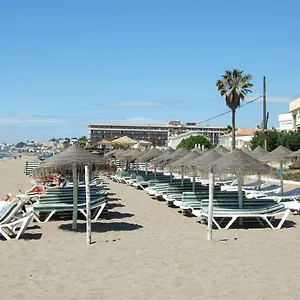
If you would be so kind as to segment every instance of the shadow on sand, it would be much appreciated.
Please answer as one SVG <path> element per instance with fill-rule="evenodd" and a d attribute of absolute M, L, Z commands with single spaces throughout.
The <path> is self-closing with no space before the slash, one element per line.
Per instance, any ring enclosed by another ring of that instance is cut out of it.
<path fill-rule="evenodd" d="M 143 226 L 142 225 L 124 222 L 116 222 L 104 223 L 98 222 L 100 223 L 92 223 L 91 226 L 92 232 L 96 232 L 100 233 L 112 231 L 132 231 L 137 230 L 143 228 Z M 86 224 L 84 223 L 79 223 L 77 226 L 77 230 L 72 230 L 72 225 L 73 224 L 70 223 L 66 224 L 61 224 L 58 228 L 65 231 L 69 231 L 85 233 L 86 231 Z"/>
<path fill-rule="evenodd" d="M 130 213 L 123 213 L 116 211 L 109 211 L 107 216 L 106 219 L 120 219 L 129 218 L 134 216 L 134 214 Z"/>
<path fill-rule="evenodd" d="M 108 199 L 109 203 L 111 201 L 118 201 L 122 199 L 115 197 L 109 197 Z"/>
<path fill-rule="evenodd" d="M 19 240 L 40 240 L 42 236 L 42 233 L 29 233 L 27 232 L 23 234 L 19 237 Z M 6 239 L 2 236 L 0 236 L 0 240 L 6 241 Z M 12 237 L 11 235 L 12 240 L 14 239 L 13 235 Z"/>
<path fill-rule="evenodd" d="M 123 207 L 126 205 L 119 203 L 108 203 L 107 205 L 108 209 L 110 209 Z"/>

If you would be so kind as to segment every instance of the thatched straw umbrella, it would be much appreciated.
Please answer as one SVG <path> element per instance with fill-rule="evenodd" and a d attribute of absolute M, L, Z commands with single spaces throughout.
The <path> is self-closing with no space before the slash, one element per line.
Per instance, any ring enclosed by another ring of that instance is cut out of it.
<path fill-rule="evenodd" d="M 299 169 L 300 167 L 300 161 L 298 159 L 300 156 L 300 149 L 296 151 L 291 153 L 291 154 L 287 156 L 292 159 L 292 164 L 288 167 L 291 169 Z M 295 161 L 293 160 L 296 159 Z"/>
<path fill-rule="evenodd" d="M 247 148 L 244 146 L 243 145 L 240 149 L 240 150 L 249 155 L 250 155 L 251 151 Z"/>
<path fill-rule="evenodd" d="M 104 157 L 111 157 L 120 149 L 115 149 L 108 152 L 109 153 L 104 154 Z"/>
<path fill-rule="evenodd" d="M 166 148 L 168 149 L 163 150 L 161 154 L 158 156 L 154 158 L 149 162 L 152 163 L 156 165 L 164 161 L 164 159 L 174 152 L 175 152 L 175 150 L 171 148 Z"/>
<path fill-rule="evenodd" d="M 218 173 L 221 174 L 227 174 L 231 173 L 236 175 L 238 179 L 238 186 L 239 208 L 243 208 L 242 185 L 242 176 L 256 174 L 267 174 L 274 173 L 275 169 L 268 165 L 264 164 L 241 151 L 241 150 L 236 149 L 232 151 L 216 160 L 208 166 L 209 176 L 209 209 L 208 232 L 208 240 L 212 240 L 212 220 L 213 214 L 214 180 L 214 174 Z"/>
<path fill-rule="evenodd" d="M 147 175 L 148 166 L 148 162 L 162 154 L 162 151 L 156 148 L 152 148 L 143 155 L 137 158 L 138 163 L 139 162 L 143 162 L 146 163 L 146 173 Z M 154 166 L 154 178 L 156 178 L 156 166 Z"/>
<path fill-rule="evenodd" d="M 142 162 L 148 162 L 162 154 L 162 151 L 156 148 L 151 148 L 151 149 L 141 156 L 137 158 L 137 161 Z"/>
<path fill-rule="evenodd" d="M 119 160 L 121 160 L 120 158 L 130 152 L 132 149 L 128 148 L 130 149 L 124 149 L 126 150 L 122 149 L 122 151 L 120 151 L 116 152 L 114 156 Z"/>
<path fill-rule="evenodd" d="M 183 166 L 187 163 L 194 160 L 202 155 L 202 150 L 199 154 L 199 152 L 200 151 L 194 150 L 199 148 L 196 148 L 191 151 L 191 152 L 186 155 L 182 157 L 178 160 L 174 161 L 167 166 L 174 168 Z"/>
<path fill-rule="evenodd" d="M 192 168 L 193 172 L 193 191 L 195 191 L 195 180 L 196 170 L 204 170 L 208 168 L 207 166 L 214 161 L 222 156 L 222 155 L 218 153 L 215 149 L 211 149 L 213 150 L 204 151 L 206 152 L 199 157 L 198 157 L 193 160 L 186 163 L 186 166 Z"/>
<path fill-rule="evenodd" d="M 180 166 L 181 172 L 181 184 L 183 187 L 184 183 L 184 168 L 188 162 L 189 162 L 201 156 L 203 151 L 200 152 L 195 149 L 197 149 L 199 148 L 195 148 L 189 153 L 178 160 L 174 161 L 170 164 L 167 166 L 173 168 L 179 168 Z M 193 172 L 193 192 L 195 189 L 195 172 Z"/>
<path fill-rule="evenodd" d="M 256 147 L 253 151 L 250 152 L 250 156 L 255 159 L 259 160 L 263 157 L 269 153 L 269 152 L 265 150 L 260 146 Z"/>
<path fill-rule="evenodd" d="M 191 152 L 185 148 L 179 148 L 172 153 L 166 156 L 159 160 L 158 165 L 163 167 L 168 165 L 172 163 L 189 154 Z M 172 167 L 170 167 L 170 182 L 172 182 Z M 182 174 L 182 186 L 183 184 L 183 180 L 184 174 Z"/>
<path fill-rule="evenodd" d="M 43 177 L 48 176 L 54 173 L 60 173 L 65 175 L 69 174 L 73 174 L 73 221 L 72 228 L 75 229 L 77 228 L 77 216 L 78 194 L 78 178 L 77 173 L 85 171 L 86 199 L 87 221 L 87 243 L 90 244 L 91 242 L 91 210 L 90 187 L 89 172 L 96 169 L 108 169 L 110 165 L 109 161 L 105 160 L 105 159 L 91 153 L 78 146 L 71 146 L 64 151 L 55 155 L 48 159 L 37 168 L 33 170 L 32 174 L 34 178 L 39 178 Z"/>
<path fill-rule="evenodd" d="M 126 170 L 129 170 L 130 168 L 130 160 L 133 156 L 138 155 L 140 155 L 141 151 L 136 149 L 128 149 L 128 151 L 123 152 L 119 157 L 118 155 L 118 159 L 123 162 L 126 162 Z"/>
<path fill-rule="evenodd" d="M 230 152 L 230 150 L 229 150 L 223 146 L 222 145 L 218 145 L 220 146 L 217 146 L 214 150 L 222 156 Z"/>
<path fill-rule="evenodd" d="M 200 154 L 200 155 L 204 153 L 202 153 L 203 151 L 203 150 L 199 148 L 195 147 L 197 148 L 192 149 L 193 152 L 196 152 Z"/>
<path fill-rule="evenodd" d="M 191 152 L 185 148 L 180 148 L 176 150 L 175 151 L 159 161 L 158 164 L 159 165 L 165 166 L 172 163 L 173 162 L 180 159 L 181 158 L 185 156 Z"/>
<path fill-rule="evenodd" d="M 131 150 L 127 151 L 119 156 L 119 160 L 124 161 L 129 160 L 134 156 L 141 153 L 141 151 L 136 149 L 129 149 Z"/>
<path fill-rule="evenodd" d="M 140 157 L 145 154 L 150 150 L 148 147 L 147 149 L 140 151 L 135 154 L 131 156 L 130 161 L 130 162 L 134 162 L 135 161 Z"/>
<path fill-rule="evenodd" d="M 274 150 L 261 158 L 261 161 L 266 162 L 270 162 L 279 161 L 279 168 L 278 173 L 279 173 L 281 189 L 281 193 L 285 192 L 284 191 L 283 178 L 283 164 L 284 160 L 289 159 L 290 159 L 289 155 L 292 154 L 292 151 L 285 147 L 281 145 Z"/>
<path fill-rule="evenodd" d="M 298 151 L 292 152 L 292 153 L 287 156 L 291 158 L 296 158 L 300 157 L 300 149 L 296 150 Z"/>

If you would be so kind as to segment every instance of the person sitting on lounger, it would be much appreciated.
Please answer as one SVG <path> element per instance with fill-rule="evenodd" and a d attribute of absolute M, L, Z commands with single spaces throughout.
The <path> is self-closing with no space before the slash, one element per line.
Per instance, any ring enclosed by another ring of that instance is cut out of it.
<path fill-rule="evenodd" d="M 12 193 L 8 193 L 5 197 L 0 198 L 1 203 L 3 201 L 8 202 L 13 200 L 13 196 Z"/>

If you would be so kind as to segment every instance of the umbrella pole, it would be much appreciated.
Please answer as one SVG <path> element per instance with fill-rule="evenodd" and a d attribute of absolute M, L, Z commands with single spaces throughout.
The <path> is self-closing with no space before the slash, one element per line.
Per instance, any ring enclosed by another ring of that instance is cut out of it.
<path fill-rule="evenodd" d="M 172 176 L 173 176 L 172 172 L 172 168 L 170 168 L 170 183 L 172 183 Z"/>
<path fill-rule="evenodd" d="M 261 174 L 259 174 L 258 177 L 258 190 L 261 190 L 261 183 L 262 185 L 261 178 Z"/>
<path fill-rule="evenodd" d="M 196 178 L 195 169 L 193 166 L 192 170 L 193 174 L 193 183 L 192 184 L 193 192 L 195 192 L 196 179 L 195 176 Z"/>
<path fill-rule="evenodd" d="M 280 181 L 281 193 L 282 195 L 284 191 L 283 178 L 283 162 L 281 159 L 280 164 Z"/>
<path fill-rule="evenodd" d="M 77 229 L 77 223 L 78 205 L 78 184 L 77 167 L 75 163 L 72 166 L 73 185 L 73 216 L 72 229 L 75 230 Z"/>
<path fill-rule="evenodd" d="M 209 177 L 209 201 L 208 212 L 208 216 L 207 235 L 207 240 L 210 241 L 212 240 L 212 231 L 213 213 L 213 207 L 214 189 L 214 175 L 213 170 L 214 169 L 210 168 Z"/>
<path fill-rule="evenodd" d="M 89 168 L 87 164 L 85 167 L 85 176 L 86 194 L 86 212 L 87 216 L 86 221 L 86 241 L 88 245 L 91 244 L 91 206 L 90 189 L 89 170 Z"/>
<path fill-rule="evenodd" d="M 243 207 L 243 197 L 242 190 L 243 180 L 241 176 L 238 176 L 238 195 L 239 209 L 242 209 Z M 239 218 L 239 225 L 242 226 L 243 226 L 243 219 L 241 218 Z"/>
<path fill-rule="evenodd" d="M 149 164 L 145 163 L 145 175 L 149 174 L 148 173 L 148 165 Z"/>
<path fill-rule="evenodd" d="M 184 167 L 185 166 L 181 165 L 181 187 L 185 186 L 184 185 Z"/>
<path fill-rule="evenodd" d="M 156 164 L 154 164 L 154 179 L 156 179 Z"/>
<path fill-rule="evenodd" d="M 138 175 L 138 167 L 139 165 L 137 161 L 136 162 L 136 172 Z"/>

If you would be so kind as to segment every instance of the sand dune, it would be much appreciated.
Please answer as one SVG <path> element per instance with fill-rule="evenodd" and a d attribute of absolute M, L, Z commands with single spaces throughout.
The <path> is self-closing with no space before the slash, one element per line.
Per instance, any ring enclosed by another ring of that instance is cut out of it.
<path fill-rule="evenodd" d="M 1 299 L 110 299 L 134 300 L 149 299 L 255 299 L 299 299 L 300 295 L 298 272 L 300 261 L 299 216 L 290 216 L 286 227 L 280 230 L 262 229 L 234 229 L 226 231 L 213 231 L 213 242 L 206 242 L 206 228 L 195 219 L 181 216 L 176 209 L 169 208 L 163 203 L 152 200 L 143 192 L 109 181 L 108 186 L 116 195 L 111 197 L 109 218 L 93 224 L 92 238 L 94 243 L 88 247 L 85 243 L 85 225 L 80 221 L 78 232 L 72 232 L 70 228 L 71 220 L 55 221 L 44 224 L 33 223 L 23 238 L 17 241 L 0 241 L 0 270 Z M 0 191 L 3 195 L 8 191 L 17 192 L 18 188 L 24 189 L 30 187 L 30 181 L 28 176 L 23 175 L 24 158 L 0 163 Z"/>

